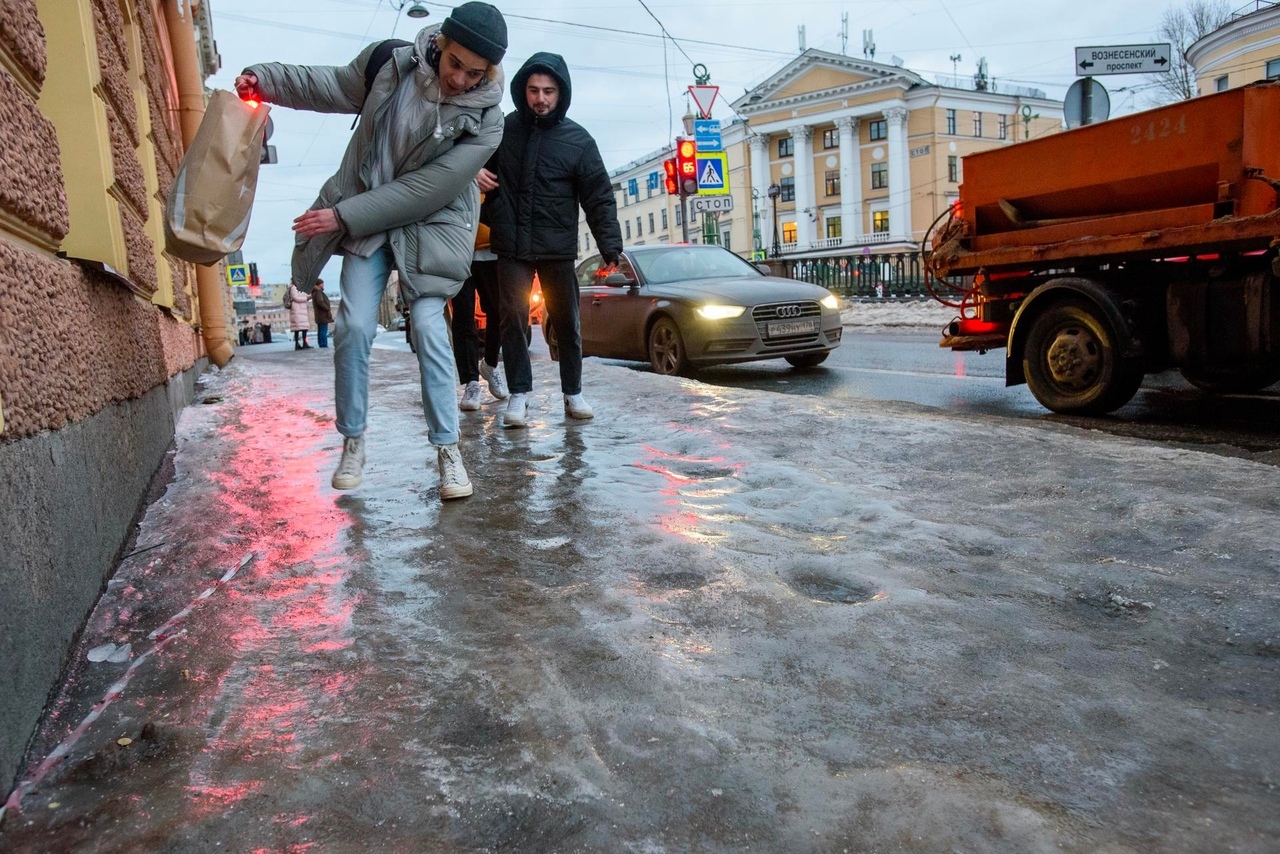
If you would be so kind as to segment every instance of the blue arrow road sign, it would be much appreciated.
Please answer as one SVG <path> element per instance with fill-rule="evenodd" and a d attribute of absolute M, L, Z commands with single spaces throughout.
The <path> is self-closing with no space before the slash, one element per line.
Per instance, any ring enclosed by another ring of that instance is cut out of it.
<path fill-rule="evenodd" d="M 722 145 L 719 120 L 705 119 L 700 119 L 694 121 L 694 133 L 698 152 L 722 151 Z"/>

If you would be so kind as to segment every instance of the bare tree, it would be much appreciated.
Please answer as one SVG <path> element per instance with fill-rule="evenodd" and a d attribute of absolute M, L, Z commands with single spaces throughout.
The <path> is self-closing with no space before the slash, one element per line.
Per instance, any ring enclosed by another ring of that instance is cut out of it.
<path fill-rule="evenodd" d="M 1197 94 L 1194 70 L 1186 58 L 1186 51 L 1194 42 L 1226 23 L 1232 14 L 1228 0 L 1187 0 L 1183 6 L 1167 8 L 1162 15 L 1157 37 L 1171 44 L 1171 71 L 1155 75 L 1152 87 L 1159 103 L 1190 99 Z"/>

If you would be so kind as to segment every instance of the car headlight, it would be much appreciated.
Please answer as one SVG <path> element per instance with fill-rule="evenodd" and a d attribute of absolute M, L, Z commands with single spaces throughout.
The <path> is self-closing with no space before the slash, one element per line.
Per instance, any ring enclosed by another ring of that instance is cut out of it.
<path fill-rule="evenodd" d="M 820 304 L 824 307 L 832 310 L 836 310 L 840 308 L 839 300 L 835 295 L 828 293 L 829 294 L 820 301 Z"/>
<path fill-rule="evenodd" d="M 702 317 L 706 319 L 714 320 L 735 318 L 741 316 L 745 312 L 745 307 L 739 306 L 709 304 L 697 308 L 697 313 Z"/>

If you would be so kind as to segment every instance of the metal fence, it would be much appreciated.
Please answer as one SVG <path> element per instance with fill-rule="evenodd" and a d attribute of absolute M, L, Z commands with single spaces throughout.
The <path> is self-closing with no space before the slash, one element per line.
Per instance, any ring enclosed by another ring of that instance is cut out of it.
<path fill-rule="evenodd" d="M 770 262 L 779 275 L 820 285 L 840 295 L 861 299 L 882 300 L 924 299 L 930 297 L 925 287 L 920 255 L 914 252 L 863 254 L 811 259 L 774 259 Z"/>

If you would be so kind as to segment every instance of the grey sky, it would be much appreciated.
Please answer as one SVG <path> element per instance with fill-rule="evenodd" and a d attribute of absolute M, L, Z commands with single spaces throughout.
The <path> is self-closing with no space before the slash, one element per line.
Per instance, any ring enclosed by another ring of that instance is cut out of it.
<path fill-rule="evenodd" d="M 849 14 L 848 55 L 862 56 L 862 30 L 873 29 L 877 61 L 889 63 L 899 56 L 906 67 L 927 76 L 952 73 L 951 55 L 960 54 L 957 73 L 971 76 L 980 57 L 985 57 L 994 80 L 1043 89 L 1057 99 L 1074 79 L 1072 60 L 1074 46 L 1152 42 L 1166 0 L 823 0 L 702 0 L 696 4 L 663 0 L 645 1 L 684 50 L 659 37 L 660 28 L 638 0 L 499 0 L 495 3 L 508 17 L 511 44 L 503 67 L 510 76 L 531 53 L 544 49 L 564 55 L 573 79 L 572 117 L 593 133 L 611 170 L 666 144 L 685 110 L 685 89 L 693 80 L 689 58 L 705 64 L 722 92 L 713 117 L 731 119 L 728 102 L 779 69 L 798 53 L 797 26 L 805 25 L 807 46 L 840 53 L 841 14 Z M 367 43 L 393 36 L 410 38 L 423 24 L 440 22 L 454 3 L 427 2 L 432 17 L 417 21 L 394 11 L 400 0 L 210 0 L 223 69 L 209 84 L 227 89 L 243 66 L 268 60 L 312 64 L 345 64 Z M 323 181 L 334 171 L 350 133 L 351 119 L 279 109 L 273 110 L 279 164 L 263 167 L 250 232 L 243 246 L 246 260 L 257 262 L 264 282 L 286 281 L 292 241 L 290 222 L 310 204 Z M 1114 115 L 1150 105 L 1149 93 L 1122 90 L 1150 83 L 1143 75 L 1100 78 L 1110 91 Z M 324 273 L 331 292 L 337 292 L 338 263 L 333 261 Z"/>

